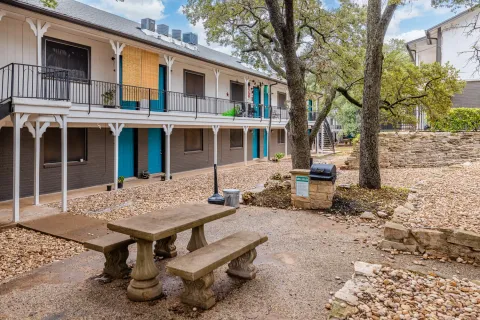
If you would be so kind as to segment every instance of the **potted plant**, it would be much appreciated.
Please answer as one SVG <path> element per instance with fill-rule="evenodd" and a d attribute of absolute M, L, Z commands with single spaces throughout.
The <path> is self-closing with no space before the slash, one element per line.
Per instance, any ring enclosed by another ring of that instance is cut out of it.
<path fill-rule="evenodd" d="M 114 102 L 115 98 L 115 89 L 111 89 L 101 94 L 103 100 L 104 108 L 115 108 Z"/>
<path fill-rule="evenodd" d="M 123 184 L 125 179 L 124 176 L 120 176 L 118 179 L 118 189 L 122 189 L 123 188 Z"/>

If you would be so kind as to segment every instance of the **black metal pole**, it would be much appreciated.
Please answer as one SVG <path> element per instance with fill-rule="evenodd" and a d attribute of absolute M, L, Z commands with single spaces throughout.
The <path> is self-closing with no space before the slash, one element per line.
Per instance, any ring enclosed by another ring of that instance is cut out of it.
<path fill-rule="evenodd" d="M 218 191 L 217 169 L 217 166 L 218 165 L 214 164 L 214 194 L 210 197 L 208 199 L 208 203 L 213 204 L 220 205 L 224 205 L 225 201 L 224 197 L 219 194 Z"/>

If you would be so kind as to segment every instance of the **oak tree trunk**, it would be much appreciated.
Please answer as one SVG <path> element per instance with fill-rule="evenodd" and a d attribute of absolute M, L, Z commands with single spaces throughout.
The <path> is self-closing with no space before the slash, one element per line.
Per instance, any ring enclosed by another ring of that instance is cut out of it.
<path fill-rule="evenodd" d="M 362 111 L 362 120 L 360 144 L 360 161 L 359 184 L 361 188 L 377 189 L 381 188 L 381 180 L 379 163 L 378 136 L 380 125 L 379 120 L 381 93 L 381 87 L 383 56 L 382 50 L 386 30 L 390 22 L 397 5 L 393 4 L 387 5 L 382 15 L 381 6 L 381 0 L 369 0 L 367 12 L 367 43 L 365 63 Z"/>

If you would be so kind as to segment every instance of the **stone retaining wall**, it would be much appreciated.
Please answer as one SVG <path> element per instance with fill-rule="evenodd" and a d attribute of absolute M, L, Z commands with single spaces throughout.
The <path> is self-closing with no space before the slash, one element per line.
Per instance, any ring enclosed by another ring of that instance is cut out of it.
<path fill-rule="evenodd" d="M 437 167 L 476 161 L 480 160 L 480 132 L 449 133 L 447 132 L 410 132 L 388 133 L 382 132 L 379 136 L 379 146 L 380 168 L 426 167 Z M 359 165 L 359 143 L 354 146 L 352 153 L 345 163 L 348 169 L 358 169 Z"/>
<path fill-rule="evenodd" d="M 395 249 L 400 251 L 425 253 L 435 256 L 442 256 L 456 259 L 461 258 L 466 261 L 480 263 L 480 234 L 463 230 L 443 229 L 438 228 L 426 229 L 420 228 L 410 229 L 398 223 L 390 222 L 386 222 L 384 232 L 384 239 L 380 244 L 381 249 Z"/>

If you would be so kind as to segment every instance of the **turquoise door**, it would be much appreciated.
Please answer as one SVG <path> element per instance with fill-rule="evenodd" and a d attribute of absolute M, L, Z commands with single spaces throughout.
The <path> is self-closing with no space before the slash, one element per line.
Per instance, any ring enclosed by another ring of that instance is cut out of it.
<path fill-rule="evenodd" d="M 269 118 L 269 100 L 268 85 L 265 85 L 264 88 L 264 111 L 264 116 L 265 118 Z"/>
<path fill-rule="evenodd" d="M 313 105 L 312 100 L 308 100 L 308 121 L 313 121 L 313 115 L 312 113 L 313 109 Z"/>
<path fill-rule="evenodd" d="M 150 174 L 158 173 L 162 172 L 162 129 L 158 128 L 149 128 L 148 131 L 148 170 Z"/>
<path fill-rule="evenodd" d="M 166 66 L 160 64 L 159 69 L 159 74 L 158 91 L 155 91 L 151 98 L 151 111 L 161 112 L 165 111 L 165 101 L 166 79 Z"/>
<path fill-rule="evenodd" d="M 253 90 L 253 95 L 254 111 L 254 118 L 260 118 L 260 106 L 259 108 L 260 100 L 260 92 L 259 87 L 254 87 Z"/>
<path fill-rule="evenodd" d="M 121 133 L 119 137 L 118 156 L 118 176 L 122 176 L 126 178 L 135 176 L 134 175 L 134 129 L 132 128 L 124 128 Z"/>
<path fill-rule="evenodd" d="M 259 158 L 259 146 L 260 134 L 260 130 L 258 129 L 253 129 L 253 133 L 252 154 L 253 158 Z"/>
<path fill-rule="evenodd" d="M 121 55 L 120 58 L 119 67 L 120 84 L 122 84 L 119 88 L 120 101 L 120 105 L 122 109 L 128 109 L 135 110 L 137 107 L 137 97 L 136 97 L 138 93 L 135 87 L 127 86 L 123 87 L 123 59 Z"/>
<path fill-rule="evenodd" d="M 264 137 L 263 142 L 264 146 L 263 151 L 263 156 L 266 157 L 268 156 L 268 129 L 264 129 Z"/>

